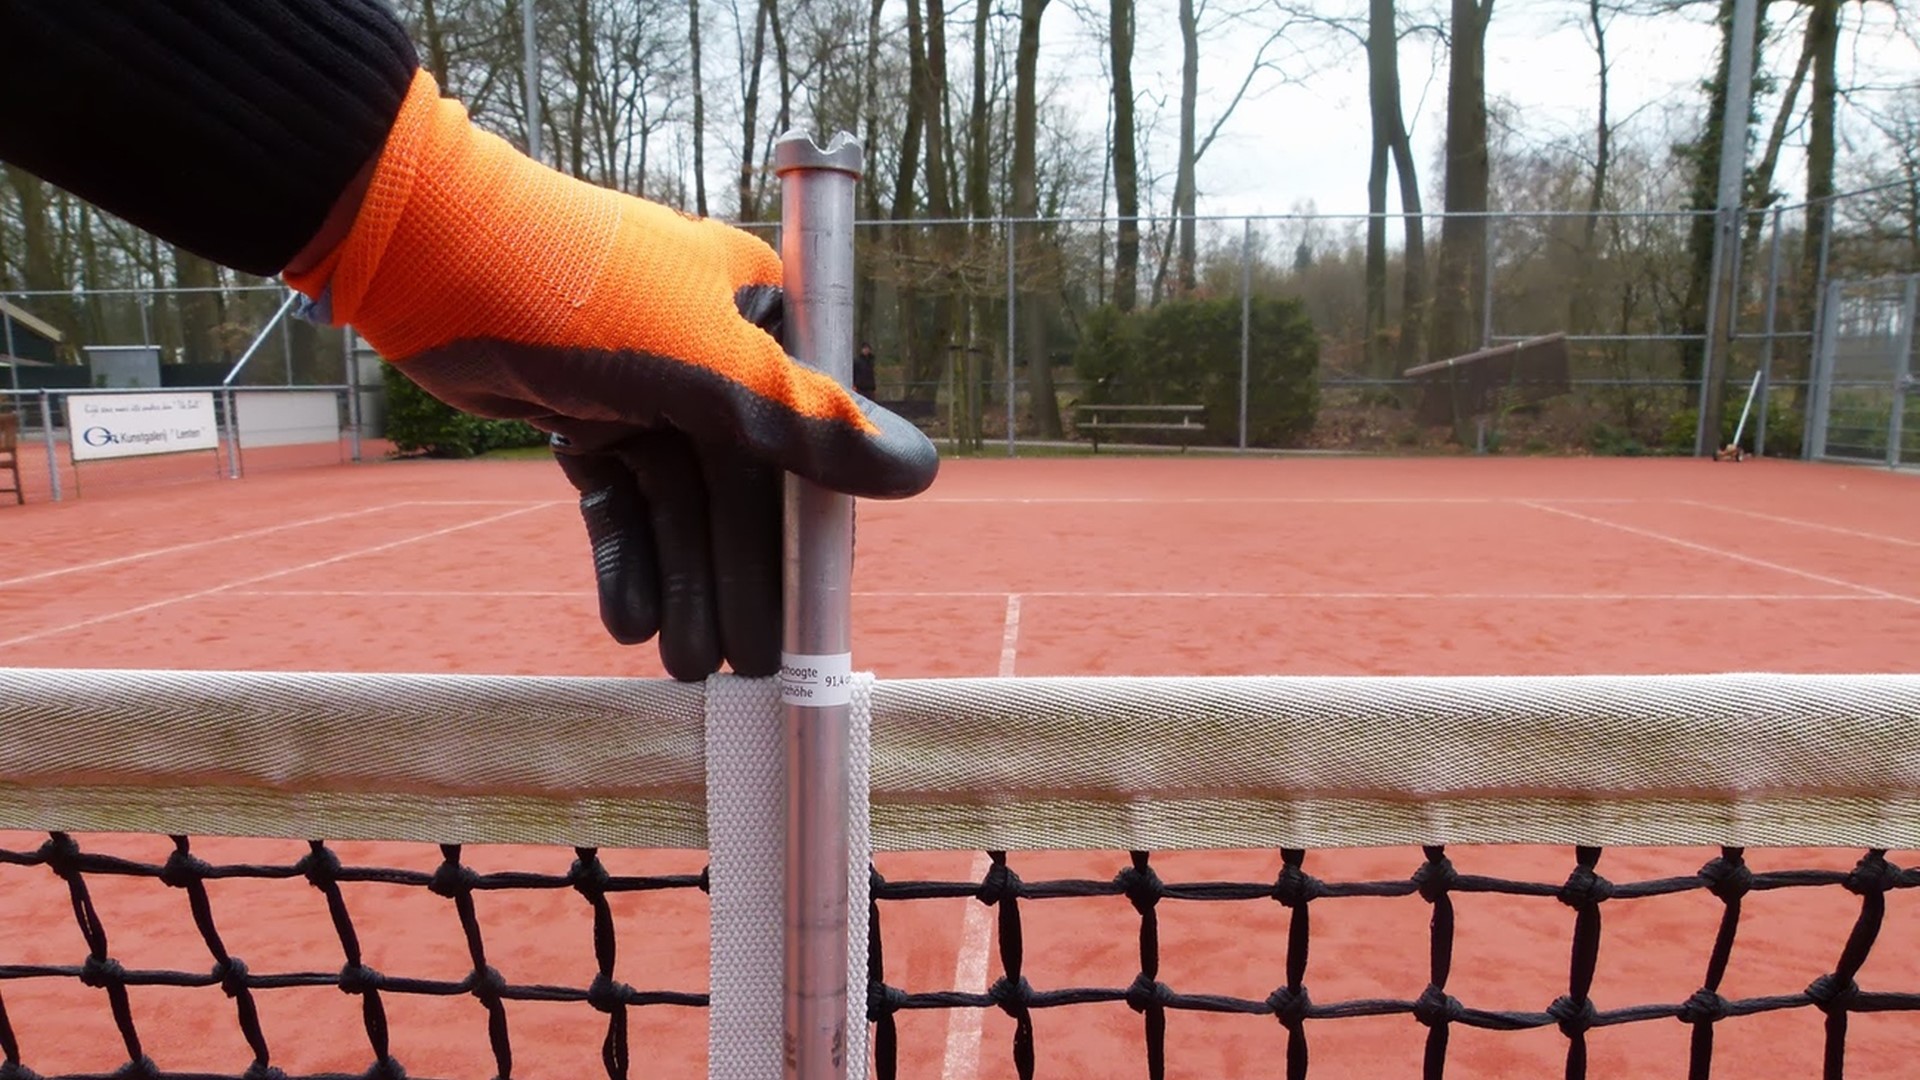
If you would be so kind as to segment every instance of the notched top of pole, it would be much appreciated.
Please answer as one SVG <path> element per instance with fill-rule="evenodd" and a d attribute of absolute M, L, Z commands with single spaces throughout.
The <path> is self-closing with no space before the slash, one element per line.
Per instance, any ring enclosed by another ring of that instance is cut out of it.
<path fill-rule="evenodd" d="M 781 136 L 774 145 L 774 167 L 776 175 L 797 170 L 827 169 L 845 172 L 857 178 L 862 175 L 864 160 L 863 148 L 856 137 L 846 131 L 836 132 L 824 148 L 817 145 L 809 134 L 795 129 Z"/>

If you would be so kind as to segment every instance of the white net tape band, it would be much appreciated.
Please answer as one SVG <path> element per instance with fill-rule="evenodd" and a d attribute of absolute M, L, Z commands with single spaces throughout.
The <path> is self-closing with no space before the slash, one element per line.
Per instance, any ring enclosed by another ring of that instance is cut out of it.
<path fill-rule="evenodd" d="M 1001 679 L 876 682 L 872 686 L 872 839 L 879 850 L 1008 847 L 1174 848 L 1484 842 L 1920 846 L 1920 676 L 1711 675 L 1665 677 Z M 707 848 L 706 688 L 648 680 L 0 669 L 0 827 Z"/>

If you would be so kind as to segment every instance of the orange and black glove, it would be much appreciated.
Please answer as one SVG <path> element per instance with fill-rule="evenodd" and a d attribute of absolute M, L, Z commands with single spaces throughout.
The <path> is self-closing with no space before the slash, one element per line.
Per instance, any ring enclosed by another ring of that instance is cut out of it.
<path fill-rule="evenodd" d="M 746 232 L 578 181 L 548 169 L 474 126 L 423 70 L 415 75 L 348 236 L 310 271 L 288 277 L 324 320 L 353 326 L 378 352 L 440 401 L 478 416 L 524 420 L 550 433 L 562 470 L 579 491 L 596 571 L 602 620 L 613 637 L 631 645 L 659 635 L 662 660 L 674 678 L 701 679 L 726 663 L 743 675 L 765 675 L 777 670 L 780 626 L 781 473 L 790 472 L 848 495 L 904 499 L 928 488 L 937 471 L 937 451 L 919 429 L 787 356 L 779 341 L 781 263 L 771 247 Z"/>

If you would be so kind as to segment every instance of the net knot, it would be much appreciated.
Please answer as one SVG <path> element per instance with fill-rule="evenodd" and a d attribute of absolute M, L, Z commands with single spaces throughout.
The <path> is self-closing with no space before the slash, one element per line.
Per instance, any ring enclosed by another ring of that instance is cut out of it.
<path fill-rule="evenodd" d="M 1862 858 L 1847 875 L 1843 886 L 1851 893 L 1862 896 L 1882 894 L 1898 886 L 1901 874 L 1898 868 L 1887 862 L 1882 852 L 1872 851 Z"/>
<path fill-rule="evenodd" d="M 79 873 L 80 850 L 76 841 L 67 833 L 51 833 L 47 842 L 38 849 L 37 856 L 49 869 L 62 879 L 69 879 Z"/>
<path fill-rule="evenodd" d="M 466 981 L 468 992 L 481 1002 L 489 1006 L 500 1001 L 508 982 L 501 973 L 490 964 L 470 974 Z"/>
<path fill-rule="evenodd" d="M 362 1080 L 407 1080 L 407 1074 L 398 1061 L 390 1057 L 383 1057 L 362 1074 Z"/>
<path fill-rule="evenodd" d="M 619 1010 L 624 1008 L 633 990 L 627 985 L 616 981 L 607 973 L 599 973 L 594 979 L 587 990 L 587 1001 L 595 1009 L 603 1014 L 614 1015 Z"/>
<path fill-rule="evenodd" d="M 1290 863 L 1282 867 L 1269 896 L 1288 908 L 1298 908 L 1325 895 L 1325 885 L 1321 880 L 1306 873 L 1296 865 Z"/>
<path fill-rule="evenodd" d="M 251 1063 L 246 1072 L 242 1074 L 241 1080 L 287 1080 L 286 1074 L 276 1067 L 256 1061 Z"/>
<path fill-rule="evenodd" d="M 585 849 L 570 867 L 568 877 L 569 885 L 578 893 L 590 900 L 596 899 L 604 895 L 611 879 L 609 872 L 591 849 Z"/>
<path fill-rule="evenodd" d="M 1846 1009 L 1860 992 L 1857 983 L 1850 979 L 1842 981 L 1834 973 L 1819 977 L 1807 987 L 1806 994 L 1823 1013 Z"/>
<path fill-rule="evenodd" d="M 125 982 L 125 970 L 119 962 L 109 957 L 90 954 L 83 963 L 78 976 L 83 984 L 94 989 L 123 986 Z"/>
<path fill-rule="evenodd" d="M 161 1080 L 163 1074 L 155 1062 L 148 1056 L 142 1055 L 139 1059 L 126 1064 L 112 1074 L 114 1080 Z"/>
<path fill-rule="evenodd" d="M 1414 1003 L 1413 1014 L 1417 1021 L 1430 1028 L 1460 1020 L 1464 1015 L 1464 1007 L 1457 999 L 1430 983 Z"/>
<path fill-rule="evenodd" d="M 1022 977 L 1015 981 L 1003 976 L 987 990 L 990 1001 L 1009 1015 L 1017 1018 L 1028 1011 L 1033 994 L 1032 987 L 1026 978 Z"/>
<path fill-rule="evenodd" d="M 908 998 L 906 991 L 881 983 L 869 983 L 867 990 L 867 1019 L 872 1023 L 891 1016 L 905 1008 Z"/>
<path fill-rule="evenodd" d="M 1304 986 L 1296 990 L 1283 986 L 1271 993 L 1266 1000 L 1267 1007 L 1285 1027 L 1296 1028 L 1308 1017 L 1313 1005 L 1308 992 Z"/>
<path fill-rule="evenodd" d="M 1547 1015 L 1555 1021 L 1563 1035 L 1573 1039 L 1593 1027 L 1598 1017 L 1598 1012 L 1591 1000 L 1583 997 L 1577 1001 L 1571 997 L 1563 995 L 1554 1001 L 1547 1009 Z"/>
<path fill-rule="evenodd" d="M 44 1080 L 40 1075 L 25 1066 L 12 1061 L 0 1061 L 0 1080 Z"/>
<path fill-rule="evenodd" d="M 1713 990 L 1703 988 L 1695 992 L 1680 1007 L 1677 1018 L 1686 1024 L 1712 1024 L 1728 1017 L 1728 1001 Z"/>
<path fill-rule="evenodd" d="M 1153 908 L 1164 895 L 1163 883 L 1151 866 L 1130 866 L 1121 870 L 1114 878 L 1115 885 L 1123 891 L 1137 911 L 1143 915 Z"/>
<path fill-rule="evenodd" d="M 341 869 L 340 862 L 335 852 L 315 841 L 309 853 L 296 863 L 295 868 L 313 886 L 323 888 L 336 882 Z"/>
<path fill-rule="evenodd" d="M 1173 1001 L 1174 991 L 1164 983 L 1149 978 L 1145 973 L 1140 973 L 1127 989 L 1125 1000 L 1129 1007 L 1137 1013 L 1143 1013 L 1151 1006 L 1166 1007 Z"/>
<path fill-rule="evenodd" d="M 217 981 L 225 995 L 230 998 L 239 998 L 249 990 L 247 982 L 249 970 L 246 964 L 240 958 L 227 957 L 214 965 L 211 974 Z"/>
<path fill-rule="evenodd" d="M 1614 885 L 1587 866 L 1577 866 L 1556 894 L 1558 900 L 1569 907 L 1578 908 L 1597 905 L 1611 898 L 1614 891 Z"/>
<path fill-rule="evenodd" d="M 1450 859 L 1444 855 L 1430 859 L 1415 870 L 1411 878 L 1419 895 L 1429 903 L 1435 903 L 1458 885 L 1459 877 Z"/>
<path fill-rule="evenodd" d="M 976 899 L 989 906 L 994 906 L 1009 898 L 1016 898 L 1020 895 L 1021 879 L 1005 862 L 995 862 L 991 866 L 975 893 Z"/>
<path fill-rule="evenodd" d="M 343 966 L 337 981 L 340 989 L 345 993 L 352 995 L 361 995 L 378 990 L 384 984 L 384 977 L 376 970 L 363 964 L 348 964 Z"/>
<path fill-rule="evenodd" d="M 479 874 L 464 864 L 448 859 L 437 866 L 427 888 L 434 894 L 447 899 L 454 899 L 472 894 L 479 881 Z"/>
<path fill-rule="evenodd" d="M 167 859 L 161 869 L 159 880 L 167 886 L 175 888 L 187 888 L 206 879 L 211 869 L 209 865 L 196 857 L 189 850 L 177 848 Z"/>
<path fill-rule="evenodd" d="M 1752 873 L 1744 861 L 1736 857 L 1732 859 L 1722 856 L 1714 859 L 1703 865 L 1698 874 L 1712 894 L 1725 903 L 1732 903 L 1750 891 L 1752 883 Z"/>

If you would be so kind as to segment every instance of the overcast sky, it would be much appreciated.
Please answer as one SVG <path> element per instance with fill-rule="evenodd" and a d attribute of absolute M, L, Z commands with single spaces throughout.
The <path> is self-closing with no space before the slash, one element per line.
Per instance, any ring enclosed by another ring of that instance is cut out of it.
<path fill-rule="evenodd" d="M 1298 85 L 1274 85 L 1236 112 L 1199 169 L 1201 213 L 1285 213 L 1310 200 L 1322 212 L 1363 212 L 1370 140 L 1364 55 L 1355 47 L 1342 58 L 1314 57 L 1321 68 Z M 1516 125 L 1531 142 L 1591 133 L 1598 83 L 1595 53 L 1582 25 L 1586 5 L 1568 0 L 1498 0 L 1488 35 L 1487 88 L 1490 99 L 1506 98 L 1515 105 Z M 1674 106 L 1697 110 L 1718 43 L 1710 6 L 1698 5 L 1693 13 L 1647 18 L 1616 17 L 1609 28 L 1611 116 L 1651 132 L 1665 130 L 1659 114 Z M 1920 94 L 1920 51 L 1895 31 L 1889 5 L 1845 5 L 1840 65 L 1842 86 L 1867 81 Z M 1047 71 L 1059 78 L 1094 146 L 1102 145 L 1107 112 L 1100 40 L 1057 0 L 1046 14 Z M 1139 0 L 1136 89 L 1167 98 L 1149 152 L 1156 169 L 1169 170 L 1173 160 L 1180 67 L 1177 25 L 1170 0 Z M 1436 163 L 1444 134 L 1445 56 L 1427 37 L 1402 44 L 1402 89 L 1423 191 L 1438 205 Z M 1203 40 L 1199 125 L 1203 134 L 1240 82 L 1265 34 L 1242 29 Z M 1785 83 L 1799 52 L 1801 23 L 1796 20 L 1763 59 Z M 1776 186 L 1796 193 L 1803 184 L 1804 161 L 1790 144 L 1780 164 Z M 1772 112 L 1765 112 L 1756 138 L 1763 139 Z M 1885 102 L 1884 90 L 1862 98 Z"/>

